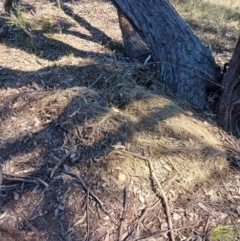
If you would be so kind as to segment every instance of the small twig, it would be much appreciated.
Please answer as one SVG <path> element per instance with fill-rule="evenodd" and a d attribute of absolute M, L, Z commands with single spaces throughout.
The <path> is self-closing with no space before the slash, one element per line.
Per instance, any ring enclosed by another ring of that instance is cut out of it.
<path fill-rule="evenodd" d="M 64 238 L 65 234 L 64 228 L 61 221 L 59 222 L 60 226 L 60 229 L 62 238 Z"/>
<path fill-rule="evenodd" d="M 79 177 L 75 174 L 69 171 L 63 170 L 63 172 L 76 178 L 78 181 L 83 187 L 86 192 L 87 192 L 88 188 L 84 182 L 81 177 Z M 90 189 L 89 192 L 94 199 L 98 202 L 100 206 L 103 206 L 103 204 L 101 200 L 100 200 Z"/>
<path fill-rule="evenodd" d="M 116 225 L 116 221 L 109 213 L 105 208 L 103 205 L 102 201 L 90 190 L 86 185 L 82 179 L 83 178 L 79 177 L 75 174 L 69 171 L 67 171 L 63 170 L 63 172 L 76 178 L 78 182 L 82 185 L 85 191 L 87 192 L 88 189 L 89 189 L 89 194 L 97 201 L 101 208 L 112 220 Z"/>
<path fill-rule="evenodd" d="M 138 154 L 128 151 L 121 149 L 119 150 L 122 152 L 128 154 L 143 160 L 149 161 L 149 158 L 146 157 L 142 155 Z"/>
<path fill-rule="evenodd" d="M 127 209 L 128 199 L 127 200 L 128 187 L 125 187 L 124 190 L 124 207 L 121 220 L 119 230 L 119 241 L 120 241 L 124 240 L 122 239 L 123 223 L 124 223 Z"/>
<path fill-rule="evenodd" d="M 77 147 L 74 147 L 72 150 L 68 151 L 68 153 L 61 159 L 59 161 L 54 167 L 51 172 L 50 177 L 51 179 L 54 175 L 54 174 L 59 167 L 64 163 L 69 156 L 77 150 Z M 53 157 L 54 159 L 54 155 L 52 155 Z"/>
<path fill-rule="evenodd" d="M 208 209 L 204 206 L 205 205 L 200 202 L 196 203 L 197 206 L 206 212 L 210 215 L 214 217 L 215 218 L 217 218 L 217 216 L 213 214 L 208 210 L 206 210 Z"/>
<path fill-rule="evenodd" d="M 49 184 L 42 180 L 43 179 L 37 178 L 33 178 L 35 179 L 41 183 L 47 188 L 49 187 Z"/>
<path fill-rule="evenodd" d="M 160 190 L 161 196 L 162 196 L 166 211 L 167 218 L 168 222 L 168 225 L 170 230 L 173 229 L 172 221 L 170 213 L 170 209 L 168 203 L 166 195 L 156 175 L 154 171 L 153 170 L 152 164 L 150 160 L 148 160 L 149 165 L 151 173 L 153 178 L 156 182 Z M 172 231 L 170 231 L 170 235 L 171 241 L 175 241 L 175 238 Z"/>
<path fill-rule="evenodd" d="M 137 219 L 137 223 L 134 229 L 136 239 L 139 235 L 139 224 L 142 223 L 148 212 L 152 210 L 158 205 L 159 205 L 160 200 L 159 200 L 152 205 L 152 206 L 146 208 L 143 213 L 139 219 L 138 221 Z"/>
<path fill-rule="evenodd" d="M 14 181 L 20 181 L 25 182 L 38 184 L 39 182 L 43 184 L 45 187 L 49 187 L 49 184 L 48 184 L 44 181 L 39 178 L 36 178 L 34 177 L 30 179 L 31 178 L 27 176 L 23 176 L 16 174 L 9 173 L 5 172 L 2 172 L 3 175 L 8 176 L 15 177 L 13 178 L 5 178 L 5 180 Z"/>
<path fill-rule="evenodd" d="M 20 184 L 15 184 L 13 185 L 1 185 L 0 187 L 0 191 L 4 191 L 18 188 L 19 186 L 20 188 Z"/>
<path fill-rule="evenodd" d="M 204 228 L 203 240 L 201 241 L 205 241 L 206 240 L 208 227 L 209 226 L 210 214 L 207 219 L 207 221 Z"/>
<path fill-rule="evenodd" d="M 89 227 L 89 188 L 87 188 L 86 204 L 86 208 L 87 220 L 87 241 L 91 240 L 90 239 L 89 236 L 90 238 Z"/>
<path fill-rule="evenodd" d="M 167 199 L 166 195 L 155 173 L 153 169 L 151 160 L 148 158 L 138 154 L 123 150 L 120 150 L 123 152 L 131 155 L 146 161 L 148 162 L 150 170 L 152 177 L 157 184 L 159 188 L 161 196 L 162 196 L 166 211 L 167 218 L 170 235 L 171 241 L 175 241 L 175 238 L 172 231 L 173 227 L 170 212 L 170 210 Z"/>
<path fill-rule="evenodd" d="M 35 180 L 29 180 L 31 179 L 27 180 L 29 179 L 19 178 L 13 177 L 15 178 L 6 178 L 3 180 L 12 181 L 17 181 L 29 183 L 39 184 L 39 182 Z"/>

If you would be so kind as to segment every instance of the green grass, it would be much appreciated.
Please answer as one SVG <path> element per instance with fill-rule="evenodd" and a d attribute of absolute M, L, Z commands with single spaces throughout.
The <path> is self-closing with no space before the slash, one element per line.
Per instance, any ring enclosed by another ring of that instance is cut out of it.
<path fill-rule="evenodd" d="M 238 239 L 236 238 L 240 238 L 240 234 L 239 227 L 236 225 L 230 224 L 228 225 L 220 225 L 214 228 L 210 235 L 209 236 L 209 240 L 212 241 L 220 241 L 218 240 L 225 241 L 234 241 Z"/>

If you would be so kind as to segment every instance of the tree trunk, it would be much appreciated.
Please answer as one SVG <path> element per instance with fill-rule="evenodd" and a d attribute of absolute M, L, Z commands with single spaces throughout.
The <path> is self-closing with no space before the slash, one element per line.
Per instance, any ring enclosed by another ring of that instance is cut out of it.
<path fill-rule="evenodd" d="M 118 11 L 117 10 L 118 14 L 119 23 L 122 34 L 124 46 L 124 50 L 126 54 L 127 55 L 132 58 L 135 58 L 143 56 L 149 53 L 150 53 L 150 51 L 146 44 L 132 26 L 130 22 L 128 20 L 119 9 Z"/>
<path fill-rule="evenodd" d="M 235 135 L 240 136 L 240 38 L 239 38 L 232 58 L 229 64 L 229 67 L 227 71 L 224 76 L 222 85 L 223 87 L 223 91 L 221 97 L 217 119 L 218 119 L 218 124 L 226 131 L 230 131 Z"/>
<path fill-rule="evenodd" d="M 113 2 L 117 8 L 121 11 L 135 30 L 142 38 L 149 48 L 155 61 L 159 63 L 159 78 L 167 84 L 178 97 L 188 102 L 194 107 L 198 109 L 203 109 L 206 104 L 206 89 L 214 86 L 214 83 L 220 81 L 221 77 L 220 69 L 216 64 L 210 52 L 192 32 L 186 23 L 181 18 L 169 3 L 165 0 L 113 0 Z"/>

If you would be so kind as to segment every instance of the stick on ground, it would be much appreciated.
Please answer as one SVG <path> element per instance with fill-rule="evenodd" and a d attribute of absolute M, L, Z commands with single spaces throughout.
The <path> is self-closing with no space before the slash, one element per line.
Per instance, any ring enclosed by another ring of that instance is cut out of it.
<path fill-rule="evenodd" d="M 103 205 L 103 202 L 88 188 L 84 182 L 81 177 L 79 177 L 75 174 L 69 171 L 67 171 L 63 170 L 63 172 L 76 178 L 78 182 L 82 185 L 86 193 L 89 189 L 89 194 L 95 199 L 100 206 L 103 211 L 108 215 L 115 224 L 117 223 L 116 221 L 109 213 L 105 208 Z"/>
<path fill-rule="evenodd" d="M 119 241 L 122 241 L 123 240 L 122 236 L 123 226 L 123 222 L 124 224 L 127 209 L 128 199 L 127 200 L 128 187 L 125 187 L 124 190 L 124 207 L 121 220 L 119 230 Z"/>
<path fill-rule="evenodd" d="M 69 156 L 77 150 L 77 147 L 75 147 L 71 150 L 67 152 L 69 153 L 65 154 L 65 156 L 61 159 L 59 160 L 59 158 L 57 158 L 53 155 L 52 155 L 54 159 L 56 159 L 60 161 L 55 165 L 51 172 L 50 177 L 51 179 L 54 175 L 54 174 L 59 167 L 64 163 Z"/>
<path fill-rule="evenodd" d="M 167 218 L 169 230 L 171 241 L 175 241 L 175 238 L 173 234 L 173 227 L 170 213 L 170 209 L 168 203 L 166 195 L 155 173 L 153 170 L 152 163 L 150 159 L 146 157 L 139 154 L 136 154 L 128 151 L 122 150 L 120 151 L 122 152 L 131 155 L 140 159 L 145 160 L 148 162 L 151 175 L 152 175 L 152 177 L 157 184 L 159 188 L 161 196 L 162 196 L 166 211 Z"/>

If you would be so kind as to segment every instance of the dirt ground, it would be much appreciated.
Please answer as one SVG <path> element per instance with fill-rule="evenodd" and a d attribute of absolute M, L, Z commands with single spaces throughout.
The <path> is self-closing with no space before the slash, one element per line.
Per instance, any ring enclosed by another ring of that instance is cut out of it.
<path fill-rule="evenodd" d="M 215 113 L 210 111 L 196 114 L 190 107 L 176 99 L 156 77 L 156 67 L 154 63 L 145 66 L 141 61 L 130 59 L 124 56 L 121 35 L 115 8 L 107 1 L 50 1 L 44 0 L 32 1 L 22 0 L 15 10 L 15 16 L 4 20 L 2 11 L 0 21 L 9 23 L 8 33 L 0 38 L 0 161 L 1 165 L 0 180 L 0 240 L 30 240 L 67 241 L 88 240 L 94 241 L 125 240 L 166 241 L 237 240 L 239 233 L 232 230 L 238 230 L 240 223 L 240 207 L 239 140 L 218 128 L 215 123 Z M 217 43 L 217 36 L 207 39 L 206 32 L 199 36 L 207 44 L 209 40 L 214 49 L 216 60 L 221 66 L 230 59 L 235 43 L 233 38 L 220 39 Z M 214 228 L 224 224 L 232 229 L 214 233 Z M 198 29 L 189 23 L 198 35 Z M 210 95 L 209 102 L 213 101 L 214 97 Z"/>

